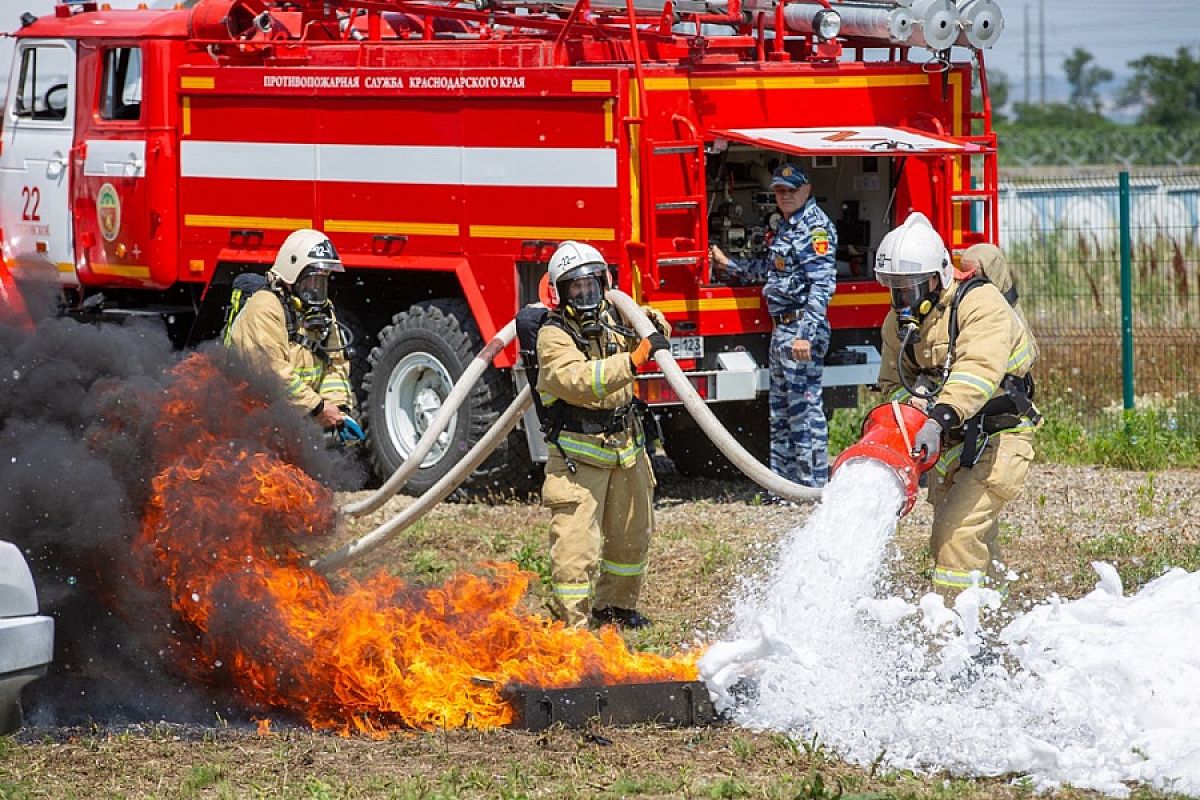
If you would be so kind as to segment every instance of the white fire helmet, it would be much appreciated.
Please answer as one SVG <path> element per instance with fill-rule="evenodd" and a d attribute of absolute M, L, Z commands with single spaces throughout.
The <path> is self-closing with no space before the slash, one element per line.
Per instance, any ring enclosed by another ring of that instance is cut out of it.
<path fill-rule="evenodd" d="M 594 247 L 585 243 L 568 240 L 559 245 L 549 261 L 548 272 L 551 306 L 556 308 L 562 305 L 564 301 L 561 292 L 565 290 L 565 285 L 576 279 L 595 276 L 601 293 L 610 288 L 609 281 L 608 265 L 601 253 Z M 602 298 L 602 294 L 595 305 L 597 306 Z"/>
<path fill-rule="evenodd" d="M 343 272 L 344 269 L 336 250 L 327 236 L 319 231 L 311 229 L 300 229 L 291 233 L 280 247 L 270 272 L 291 288 L 307 267 L 316 267 L 321 273 Z"/>
<path fill-rule="evenodd" d="M 943 241 L 923 213 L 913 211 L 902 224 L 885 235 L 880 243 L 876 256 L 875 269 L 876 279 L 887 288 L 895 290 L 909 288 L 919 283 L 925 283 L 930 276 L 937 275 L 942 289 L 946 288 L 953 279 L 953 265 Z"/>

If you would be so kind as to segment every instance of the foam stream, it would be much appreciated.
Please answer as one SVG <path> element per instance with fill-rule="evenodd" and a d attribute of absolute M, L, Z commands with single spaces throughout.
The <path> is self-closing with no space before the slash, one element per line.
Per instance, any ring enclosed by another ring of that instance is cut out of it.
<path fill-rule="evenodd" d="M 719 705 L 748 727 L 782 731 L 805 741 L 814 737 L 852 763 L 969 776 L 1026 775 L 1039 790 L 1066 784 L 1124 797 L 1139 782 L 1170 791 L 1200 795 L 1200 573 L 1172 570 L 1127 598 L 1111 565 L 1095 564 L 1099 579 L 1095 591 L 1073 602 L 1052 598 L 1009 620 L 999 612 L 1000 598 L 993 590 L 967 590 L 950 609 L 933 593 L 914 600 L 896 596 L 885 580 L 901 487 L 884 466 L 857 461 L 841 468 L 810 518 L 785 538 L 764 579 L 739 591 L 725 639 L 711 646 L 699 666 Z"/>

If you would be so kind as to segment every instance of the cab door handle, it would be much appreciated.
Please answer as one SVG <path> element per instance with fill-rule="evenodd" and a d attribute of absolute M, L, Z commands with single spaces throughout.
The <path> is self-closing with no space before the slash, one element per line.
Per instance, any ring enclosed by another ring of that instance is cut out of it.
<path fill-rule="evenodd" d="M 55 151 L 47 162 L 47 177 L 51 178 L 55 178 L 59 177 L 68 165 L 68 158 L 59 151 Z"/>

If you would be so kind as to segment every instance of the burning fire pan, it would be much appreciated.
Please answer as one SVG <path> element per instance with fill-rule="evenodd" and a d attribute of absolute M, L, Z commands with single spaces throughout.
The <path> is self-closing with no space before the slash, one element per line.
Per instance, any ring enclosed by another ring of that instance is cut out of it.
<path fill-rule="evenodd" d="M 604 724 L 623 725 L 648 722 L 680 727 L 712 724 L 717 718 L 707 689 L 701 681 L 673 681 L 639 684 L 620 684 L 552 689 L 509 684 L 502 691 L 502 695 L 514 708 L 514 719 L 507 727 L 535 731 L 546 729 L 557 722 L 571 728 L 581 728 L 592 722 Z"/>

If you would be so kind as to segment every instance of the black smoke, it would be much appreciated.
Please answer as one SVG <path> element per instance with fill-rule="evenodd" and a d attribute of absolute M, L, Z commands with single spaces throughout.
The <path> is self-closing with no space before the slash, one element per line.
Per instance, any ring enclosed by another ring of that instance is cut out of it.
<path fill-rule="evenodd" d="M 156 452 L 155 420 L 174 366 L 186 355 L 173 349 L 162 323 L 136 318 L 123 323 L 88 324 L 44 313 L 49 303 L 29 302 L 38 319 L 33 326 L 0 322 L 0 537 L 13 542 L 25 553 L 35 577 L 42 612 L 55 617 L 55 661 L 49 674 L 30 685 L 25 692 L 26 719 L 35 726 L 144 721 L 211 722 L 217 715 L 238 720 L 241 712 L 224 692 L 194 685 L 181 677 L 176 658 L 188 649 L 191 632 L 180 629 L 160 595 L 144 590 L 132 574 L 131 547 L 163 453 Z M 245 447 L 268 450 L 330 486 L 362 479 L 346 458 L 328 451 L 323 433 L 289 407 L 274 379 L 234 363 L 222 348 L 210 344 L 202 350 L 222 364 L 224 378 L 202 389 L 205 413 L 228 419 L 235 414 L 245 431 Z M 268 405 L 252 414 L 228 405 L 232 394 L 226 381 L 247 381 Z"/>

